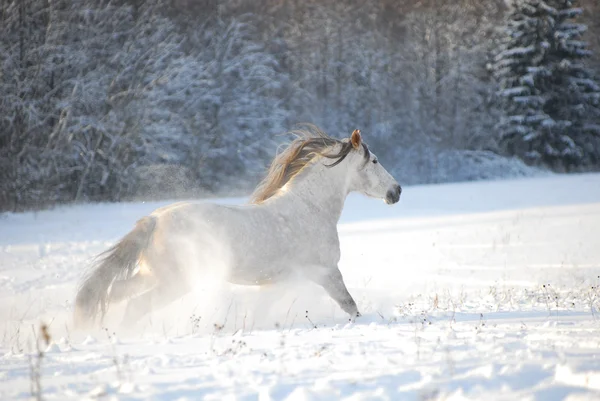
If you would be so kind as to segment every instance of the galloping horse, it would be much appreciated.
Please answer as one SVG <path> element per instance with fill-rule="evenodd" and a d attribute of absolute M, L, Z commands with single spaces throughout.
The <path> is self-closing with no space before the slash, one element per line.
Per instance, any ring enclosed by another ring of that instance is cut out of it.
<path fill-rule="evenodd" d="M 244 285 L 260 285 L 279 282 L 294 276 L 301 276 L 322 286 L 333 300 L 352 318 L 360 316 L 357 306 L 345 285 L 338 266 L 340 247 L 337 226 L 347 194 L 354 191 L 394 204 L 399 201 L 402 189 L 363 142 L 359 129 L 343 140 L 333 139 L 315 128 L 292 132 L 298 137 L 273 160 L 266 177 L 256 189 L 247 205 L 233 206 L 202 202 L 182 202 L 160 208 L 137 222 L 136 226 L 115 245 L 103 253 L 83 280 L 76 296 L 74 319 L 77 327 L 93 325 L 100 314 L 102 320 L 110 304 L 128 300 L 123 322 L 131 324 L 153 310 L 171 303 L 191 290 L 191 278 L 217 263 L 228 282 Z"/>

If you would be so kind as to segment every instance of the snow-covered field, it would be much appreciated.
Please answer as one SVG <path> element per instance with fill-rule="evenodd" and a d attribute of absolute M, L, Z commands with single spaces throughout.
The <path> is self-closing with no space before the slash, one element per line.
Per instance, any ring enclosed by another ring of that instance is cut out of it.
<path fill-rule="evenodd" d="M 350 399 L 355 400 L 600 400 L 600 184 L 600 175 L 591 174 L 477 183 L 406 187 L 399 205 L 391 206 L 357 195 L 349 198 L 339 227 L 343 256 L 339 267 L 364 316 L 352 323 L 318 286 L 306 283 L 257 289 L 231 286 L 209 281 L 198 286 L 198 290 L 140 323 L 134 330 L 124 331 L 116 323 L 123 308 L 112 309 L 105 330 L 75 332 L 70 321 L 76 282 L 93 257 L 129 231 L 136 220 L 164 203 L 82 205 L 35 213 L 2 215 L 0 221 L 0 400 L 27 399 L 39 383 L 44 400 L 116 399 L 193 400 L 201 399 L 290 400 Z M 46 346 L 40 332 L 40 324 L 47 324 L 51 344 Z M 35 351 L 34 331 L 43 352 L 41 360 Z M 39 381 L 35 378 L 37 366 L 41 366 Z"/>

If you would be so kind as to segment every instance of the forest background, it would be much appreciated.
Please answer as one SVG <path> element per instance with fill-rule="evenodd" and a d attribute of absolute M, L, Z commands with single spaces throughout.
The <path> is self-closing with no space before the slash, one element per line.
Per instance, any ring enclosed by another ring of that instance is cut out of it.
<path fill-rule="evenodd" d="M 282 134 L 299 123 L 312 122 L 334 137 L 344 137 L 359 127 L 371 149 L 402 184 L 434 183 L 529 175 L 547 171 L 574 172 L 600 169 L 600 120 L 594 86 L 600 80 L 600 1 L 519 1 L 547 13 L 550 37 L 559 38 L 559 24 L 576 33 L 567 40 L 577 48 L 578 80 L 589 89 L 590 107 L 577 100 L 578 117 L 572 113 L 558 119 L 551 113 L 546 89 L 561 76 L 542 68 L 555 56 L 526 53 L 523 49 L 547 49 L 543 36 L 531 47 L 519 45 L 507 50 L 508 39 L 515 39 L 514 22 L 520 20 L 512 3 L 504 0 L 394 0 L 372 1 L 340 0 L 147 0 L 0 0 L 0 211 L 39 209 L 62 203 L 245 194 L 256 185 L 279 146 L 290 138 Z M 514 63 L 517 56 L 540 67 L 524 67 L 516 87 L 499 68 Z M 530 109 L 542 100 L 545 116 L 524 130 L 524 121 L 540 115 Z M 552 71 L 567 70 L 564 61 Z M 529 107 L 517 114 L 515 104 Z M 530 93 L 523 95 L 523 88 L 531 83 Z M 561 7 L 572 11 L 560 14 Z"/>

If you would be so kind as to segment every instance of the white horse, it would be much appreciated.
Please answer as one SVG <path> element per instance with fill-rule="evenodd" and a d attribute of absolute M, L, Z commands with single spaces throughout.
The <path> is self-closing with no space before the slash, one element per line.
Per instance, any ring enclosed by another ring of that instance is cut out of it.
<path fill-rule="evenodd" d="M 203 270 L 218 265 L 228 282 L 245 285 L 261 285 L 278 282 L 294 276 L 301 276 L 322 286 L 341 308 L 353 318 L 360 315 L 356 304 L 346 287 L 339 269 L 340 249 L 337 226 L 346 197 L 353 190 L 392 204 L 399 201 L 401 188 L 362 141 L 360 131 L 355 129 L 350 138 L 336 140 L 314 128 L 310 130 L 293 131 L 298 137 L 275 158 L 266 177 L 256 189 L 248 205 L 235 206 L 196 202 L 183 202 L 164 207 L 139 220 L 134 229 L 104 253 L 83 280 L 76 296 L 74 319 L 78 327 L 94 325 L 100 313 L 102 321 L 109 304 L 129 299 L 123 323 L 131 324 L 152 310 L 166 305 L 191 291 L 192 278 Z"/>

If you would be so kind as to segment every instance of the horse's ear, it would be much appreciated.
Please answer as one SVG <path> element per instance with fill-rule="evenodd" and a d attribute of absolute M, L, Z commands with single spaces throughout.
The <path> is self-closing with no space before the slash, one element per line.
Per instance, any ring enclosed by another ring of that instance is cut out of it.
<path fill-rule="evenodd" d="M 362 140 L 361 137 L 360 130 L 356 129 L 355 129 L 352 134 L 351 137 L 351 142 L 354 148 L 355 149 L 359 149 Z"/>

